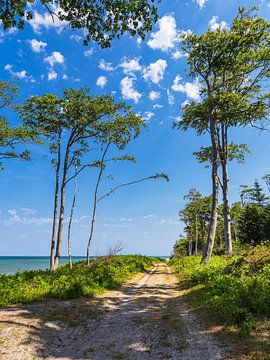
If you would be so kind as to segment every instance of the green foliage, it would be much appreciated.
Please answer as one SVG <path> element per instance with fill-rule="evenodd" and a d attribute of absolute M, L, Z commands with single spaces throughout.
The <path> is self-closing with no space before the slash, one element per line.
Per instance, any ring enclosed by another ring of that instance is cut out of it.
<path fill-rule="evenodd" d="M 17 148 L 19 145 L 25 143 L 33 141 L 38 141 L 37 133 L 26 126 L 11 127 L 7 119 L 0 115 L 0 170 L 3 170 L 4 160 L 9 159 L 13 159 L 30 160 L 30 151 L 27 149 L 22 150 Z M 9 82 L 3 81 L 0 80 L 0 109 L 7 108 L 13 108 L 13 103 L 14 97 L 17 95 L 18 87 L 13 84 Z"/>
<path fill-rule="evenodd" d="M 176 273 L 180 276 L 184 276 L 192 280 L 192 288 L 188 296 L 190 301 L 198 308 L 211 310 L 219 320 L 229 325 L 233 324 L 239 327 L 242 333 L 247 333 L 254 328 L 254 317 L 258 315 L 270 317 L 270 248 L 266 246 L 258 246 L 239 257 L 227 258 L 213 256 L 210 265 L 201 265 L 199 257 L 187 257 L 179 259 L 173 259 L 170 264 L 174 266 Z"/>
<path fill-rule="evenodd" d="M 113 289 L 119 286 L 125 280 L 137 272 L 144 271 L 152 264 L 153 260 L 147 257 L 138 255 L 129 255 L 127 256 L 103 257 L 91 262 L 90 266 L 86 266 L 84 262 L 75 263 L 72 271 L 68 265 L 61 266 L 54 272 L 41 270 L 33 271 L 27 271 L 13 275 L 0 275 L 0 306 L 21 303 L 29 303 L 42 300 L 46 298 L 69 299 L 95 295 L 109 289 Z"/>
<path fill-rule="evenodd" d="M 74 29 L 82 29 L 86 32 L 84 43 L 86 46 L 90 40 L 96 41 L 102 48 L 109 47 L 113 38 L 118 38 L 126 32 L 133 36 L 137 35 L 144 39 L 146 31 L 152 30 L 152 23 L 157 21 L 158 16 L 156 6 L 160 0 L 97 0 L 41 0 L 37 2 L 52 16 L 52 21 L 57 20 L 67 22 L 70 27 Z M 9 0 L 0 0 L 0 19 L 3 23 L 4 29 L 15 27 L 22 29 L 24 28 L 25 20 L 31 20 L 33 17 L 33 9 L 27 5 L 34 3 L 34 0 L 21 0 L 17 1 Z"/>

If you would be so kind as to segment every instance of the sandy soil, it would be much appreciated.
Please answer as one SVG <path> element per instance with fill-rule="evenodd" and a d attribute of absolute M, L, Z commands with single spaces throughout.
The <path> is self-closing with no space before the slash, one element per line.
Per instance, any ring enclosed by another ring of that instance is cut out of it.
<path fill-rule="evenodd" d="M 153 269 L 146 274 L 141 274 L 135 277 L 119 290 L 106 293 L 91 300 L 62 301 L 50 301 L 33 305 L 10 307 L 0 311 L 0 359 L 6 360 L 29 359 L 92 359 L 96 360 L 123 359 L 144 359 L 159 360 L 170 359 L 193 360 L 210 360 L 225 359 L 222 349 L 215 341 L 210 331 L 203 330 L 198 321 L 196 315 L 190 312 L 182 299 L 183 293 L 179 288 L 177 279 L 170 271 L 166 264 L 160 263 L 155 265 Z"/>

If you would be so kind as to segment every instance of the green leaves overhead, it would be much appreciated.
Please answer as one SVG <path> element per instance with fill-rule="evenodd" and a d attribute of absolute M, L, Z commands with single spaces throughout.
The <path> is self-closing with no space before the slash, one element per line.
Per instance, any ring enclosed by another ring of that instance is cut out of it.
<path fill-rule="evenodd" d="M 111 42 L 114 38 L 118 38 L 126 32 L 133 36 L 137 35 L 144 39 L 146 32 L 152 29 L 152 25 L 158 18 L 156 6 L 160 0 L 63 0 L 39 0 L 37 3 L 41 5 L 45 11 L 51 15 L 53 21 L 63 21 L 69 26 L 74 29 L 82 29 L 86 32 L 84 43 L 86 46 L 91 39 L 96 42 L 103 48 L 110 47 Z M 4 29 L 15 27 L 23 30 L 26 20 L 33 19 L 33 11 L 29 4 L 34 3 L 34 0 L 0 0 L 0 19 L 3 23 Z"/>

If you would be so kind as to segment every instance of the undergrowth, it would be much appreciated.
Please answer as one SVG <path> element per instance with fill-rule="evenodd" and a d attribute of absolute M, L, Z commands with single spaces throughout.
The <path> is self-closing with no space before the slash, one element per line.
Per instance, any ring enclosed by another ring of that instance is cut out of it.
<path fill-rule="evenodd" d="M 179 259 L 172 259 L 170 264 L 174 266 L 177 275 L 181 277 L 191 280 L 192 287 L 188 294 L 188 298 L 194 304 L 197 309 L 202 309 L 206 308 L 211 310 L 213 315 L 221 321 L 229 325 L 235 325 L 239 328 L 241 333 L 247 334 L 256 327 L 254 319 L 259 316 L 270 318 L 270 249 L 266 246 L 258 246 L 239 256 L 230 258 L 217 256 L 213 256 L 209 265 L 200 265 L 200 257 L 186 257 Z"/>
<path fill-rule="evenodd" d="M 71 272 L 68 265 L 64 265 L 60 267 L 54 272 L 47 270 L 28 271 L 20 272 L 14 275 L 0 275 L 0 306 L 4 306 L 21 303 L 29 303 L 47 298 L 63 299 L 63 300 L 95 295 L 109 289 L 113 289 L 122 284 L 124 280 L 141 271 L 145 271 L 152 263 L 153 259 L 144 256 L 136 255 L 129 255 L 127 256 L 119 256 L 99 258 L 91 262 L 89 266 L 82 262 L 75 263 Z"/>

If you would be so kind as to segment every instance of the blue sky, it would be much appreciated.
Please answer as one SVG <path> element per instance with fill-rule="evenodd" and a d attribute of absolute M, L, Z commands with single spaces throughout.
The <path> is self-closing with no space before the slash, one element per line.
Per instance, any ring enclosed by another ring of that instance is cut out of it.
<path fill-rule="evenodd" d="M 147 35 L 145 41 L 125 35 L 119 40 L 115 40 L 110 49 L 101 50 L 93 42 L 86 47 L 82 45 L 83 33 L 68 29 L 64 23 L 52 23 L 49 16 L 36 7 L 33 21 L 22 31 L 9 30 L 5 33 L 0 27 L 0 79 L 14 78 L 21 87 L 18 101 L 22 102 L 28 97 L 34 94 L 40 95 L 47 92 L 54 92 L 60 95 L 62 88 L 88 86 L 93 94 L 113 93 L 117 101 L 125 101 L 129 104 L 148 121 L 148 129 L 144 130 L 140 138 L 131 143 L 125 151 L 137 157 L 137 164 L 119 164 L 111 167 L 108 172 L 114 175 L 114 182 L 102 185 L 101 194 L 112 185 L 160 172 L 166 172 L 171 178 L 169 183 L 158 181 L 145 183 L 124 189 L 100 203 L 92 249 L 92 255 L 104 254 L 108 246 L 120 241 L 124 244 L 124 252 L 160 255 L 169 255 L 182 227 L 178 220 L 178 212 L 184 205 L 183 197 L 189 189 L 194 187 L 204 194 L 209 194 L 211 190 L 210 173 L 203 166 L 197 163 L 192 152 L 209 143 L 208 137 L 197 137 L 193 131 L 182 132 L 171 128 L 173 121 L 181 115 L 181 104 L 190 99 L 198 100 L 198 82 L 186 78 L 186 56 L 182 53 L 178 35 L 185 30 L 200 33 L 206 31 L 208 27 L 228 26 L 240 6 L 260 5 L 260 14 L 269 19 L 270 15 L 270 1 L 204 0 L 162 0 L 159 9 L 159 20 L 152 32 Z M 6 163 L 5 170 L 0 175 L 1 202 L 0 207 L 0 255 L 45 255 L 49 254 L 54 180 L 53 170 L 44 158 L 46 151 L 44 147 L 32 146 L 33 159 L 30 163 L 15 161 Z M 270 135 L 251 128 L 231 130 L 231 139 L 239 143 L 247 143 L 252 152 L 244 165 L 230 164 L 230 190 L 231 202 L 239 199 L 239 184 L 249 184 L 269 171 Z M 72 237 L 72 251 L 74 255 L 85 255 L 89 230 L 89 216 L 91 212 L 91 193 L 96 175 L 95 169 L 82 174 L 79 180 L 79 191 Z M 18 120 L 15 114 L 9 113 L 11 123 L 17 124 Z M 66 240 L 62 253 L 66 256 Z"/>

